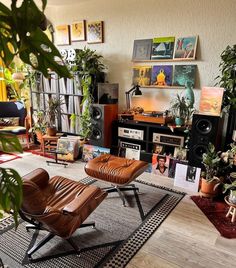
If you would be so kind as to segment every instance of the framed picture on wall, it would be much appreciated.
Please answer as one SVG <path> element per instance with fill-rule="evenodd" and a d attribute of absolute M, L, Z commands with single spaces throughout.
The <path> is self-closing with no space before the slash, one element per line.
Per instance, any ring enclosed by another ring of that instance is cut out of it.
<path fill-rule="evenodd" d="M 150 60 L 151 55 L 152 43 L 152 39 L 145 39 L 141 40 L 134 40 L 133 53 L 132 59 L 133 61 L 144 60 Z"/>
<path fill-rule="evenodd" d="M 71 40 L 72 42 L 79 41 L 85 41 L 86 39 L 85 22 L 85 20 L 81 20 L 81 21 L 74 22 L 73 25 L 72 23 L 70 28 L 71 34 Z"/>
<path fill-rule="evenodd" d="M 87 42 L 90 43 L 103 43 L 104 39 L 103 29 L 104 25 L 103 21 L 96 21 L 92 22 L 88 22 L 87 25 Z"/>
<path fill-rule="evenodd" d="M 59 25 L 57 26 L 56 27 L 56 44 L 59 45 L 70 45 L 70 30 L 69 32 L 70 26 L 68 25 Z"/>
<path fill-rule="evenodd" d="M 182 59 L 180 58 L 187 59 L 195 59 L 196 55 L 196 51 L 197 45 L 198 36 L 192 36 L 190 37 L 180 37 L 176 39 L 174 53 L 174 59 Z"/>

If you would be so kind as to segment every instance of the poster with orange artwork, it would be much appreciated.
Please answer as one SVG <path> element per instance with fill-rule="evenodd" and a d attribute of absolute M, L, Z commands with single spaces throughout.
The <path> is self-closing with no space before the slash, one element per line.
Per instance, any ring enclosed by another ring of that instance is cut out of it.
<path fill-rule="evenodd" d="M 223 98 L 224 88 L 216 87 L 203 87 L 201 91 L 200 105 L 199 109 L 200 113 L 208 114 L 210 115 L 219 116 L 221 113 L 221 107 Z"/>

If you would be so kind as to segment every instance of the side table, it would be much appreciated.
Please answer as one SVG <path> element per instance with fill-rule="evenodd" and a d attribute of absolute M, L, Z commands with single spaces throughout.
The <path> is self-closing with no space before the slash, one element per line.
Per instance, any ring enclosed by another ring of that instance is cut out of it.
<path fill-rule="evenodd" d="M 226 215 L 226 217 L 230 216 L 230 215 L 232 216 L 231 221 L 233 223 L 235 222 L 236 216 L 236 204 L 231 203 L 228 198 L 230 197 L 228 196 L 227 195 L 224 199 L 225 201 L 230 207 Z"/>
<path fill-rule="evenodd" d="M 57 147 L 57 145 L 58 139 L 64 134 L 60 133 L 56 133 L 58 134 L 55 136 L 44 135 L 42 138 L 42 146 L 43 156 L 45 156 L 45 151 L 47 150 L 49 151 L 54 149 L 54 151 Z"/>

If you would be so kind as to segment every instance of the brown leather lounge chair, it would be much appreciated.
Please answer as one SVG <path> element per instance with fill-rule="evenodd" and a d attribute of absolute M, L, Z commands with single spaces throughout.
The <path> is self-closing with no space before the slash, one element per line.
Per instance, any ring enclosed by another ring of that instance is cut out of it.
<path fill-rule="evenodd" d="M 97 187 L 80 183 L 60 176 L 56 176 L 49 179 L 49 174 L 43 169 L 39 168 L 24 176 L 23 179 L 23 202 L 20 214 L 22 218 L 31 224 L 26 226 L 27 231 L 31 229 L 47 230 L 49 233 L 45 238 L 31 248 L 27 253 L 29 259 L 32 259 L 31 255 L 56 235 L 61 237 L 67 240 L 77 253 L 80 251 L 71 238 L 76 229 L 87 226 L 95 226 L 95 223 L 83 223 L 87 217 L 91 214 L 107 195 L 108 194 Z"/>

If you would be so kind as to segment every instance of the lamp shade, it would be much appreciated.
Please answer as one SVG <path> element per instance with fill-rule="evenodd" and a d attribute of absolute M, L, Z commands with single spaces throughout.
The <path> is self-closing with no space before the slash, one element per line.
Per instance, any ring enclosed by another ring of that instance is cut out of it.
<path fill-rule="evenodd" d="M 135 87 L 135 91 L 134 89 L 132 96 L 137 97 L 138 97 L 142 95 L 142 93 L 139 86 L 138 85 Z"/>

